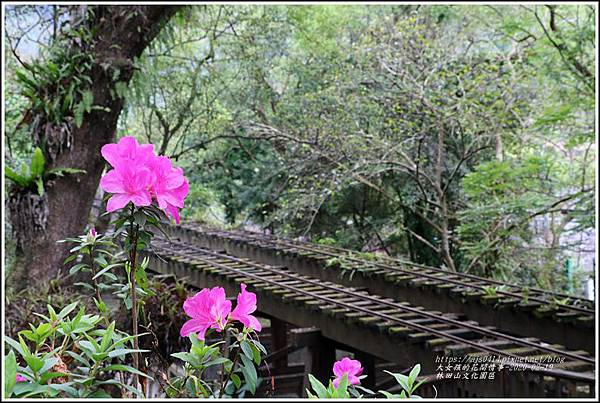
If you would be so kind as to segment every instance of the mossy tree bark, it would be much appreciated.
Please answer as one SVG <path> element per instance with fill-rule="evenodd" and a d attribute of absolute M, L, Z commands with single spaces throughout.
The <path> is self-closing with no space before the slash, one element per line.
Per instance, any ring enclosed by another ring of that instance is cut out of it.
<path fill-rule="evenodd" d="M 87 40 L 76 38 L 67 42 L 74 48 L 74 52 L 87 52 L 92 61 L 89 73 L 91 80 L 88 89 L 93 97 L 93 108 L 84 114 L 78 127 L 72 117 L 58 124 L 45 117 L 43 111 L 29 111 L 28 120 L 33 139 L 44 152 L 47 168 L 68 167 L 83 169 L 87 174 L 61 176 L 45 184 L 44 196 L 40 197 L 28 190 L 13 190 L 8 199 L 12 229 L 17 245 L 19 268 L 15 268 L 10 282 L 18 289 L 49 281 L 57 275 L 68 252 L 67 244 L 57 244 L 58 240 L 77 235 L 84 230 L 100 177 L 106 164 L 100 154 L 101 146 L 114 141 L 117 123 L 123 104 L 116 87 L 128 84 L 134 71 L 134 59 L 139 56 L 179 7 L 161 6 L 91 6 L 87 9 L 72 14 L 72 28 L 67 35 L 72 35 L 73 30 L 79 26 L 91 33 Z"/>

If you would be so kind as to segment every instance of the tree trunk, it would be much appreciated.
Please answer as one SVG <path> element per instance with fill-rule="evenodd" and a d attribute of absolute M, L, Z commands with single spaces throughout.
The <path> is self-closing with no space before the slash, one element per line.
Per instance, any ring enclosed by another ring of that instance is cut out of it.
<path fill-rule="evenodd" d="M 17 244 L 18 264 L 23 270 L 19 273 L 17 266 L 12 281 L 17 289 L 49 281 L 57 275 L 68 252 L 68 245 L 56 244 L 59 240 L 80 234 L 85 228 L 90 210 L 105 163 L 100 153 L 102 146 L 115 140 L 116 124 L 123 106 L 123 99 L 115 96 L 113 91 L 118 80 L 128 84 L 133 74 L 133 59 L 139 56 L 165 23 L 180 7 L 162 6 L 91 6 L 81 24 L 94 32 L 91 43 L 84 43 L 83 50 L 93 53 L 94 60 L 90 75 L 93 82 L 90 89 L 93 95 L 93 105 L 108 109 L 94 109 L 84 115 L 81 126 L 77 127 L 67 120 L 62 127 L 68 127 L 68 134 L 48 129 L 49 124 L 44 125 L 46 130 L 32 129 L 33 138 L 41 145 L 46 157 L 48 169 L 59 167 L 71 167 L 85 170 L 86 174 L 64 176 L 45 184 L 46 191 L 42 199 L 28 191 L 13 192 L 9 199 L 12 228 Z M 114 72 L 119 71 L 118 79 L 114 80 Z M 78 46 L 77 42 L 73 42 L 74 47 Z"/>

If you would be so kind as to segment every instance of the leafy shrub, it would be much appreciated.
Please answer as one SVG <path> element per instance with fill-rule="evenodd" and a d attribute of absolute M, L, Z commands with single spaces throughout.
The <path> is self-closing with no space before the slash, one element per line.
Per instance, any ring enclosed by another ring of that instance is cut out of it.
<path fill-rule="evenodd" d="M 5 358 L 5 391 L 7 397 L 70 397 L 68 398 L 126 396 L 125 391 L 139 395 L 137 390 L 116 378 L 116 373 L 121 373 L 120 379 L 125 380 L 124 373 L 136 373 L 142 376 L 146 375 L 125 363 L 126 357 L 136 351 L 131 348 L 132 336 L 116 330 L 114 321 L 106 329 L 98 326 L 101 316 L 86 314 L 84 308 L 80 309 L 76 315 L 71 315 L 78 306 L 76 302 L 64 307 L 58 314 L 52 306 L 48 305 L 48 316 L 37 314 L 43 321 L 36 325 L 30 323 L 30 329 L 21 330 L 18 334 L 18 341 L 7 336 L 5 340 L 11 350 Z M 17 375 L 25 381 L 16 383 Z"/>

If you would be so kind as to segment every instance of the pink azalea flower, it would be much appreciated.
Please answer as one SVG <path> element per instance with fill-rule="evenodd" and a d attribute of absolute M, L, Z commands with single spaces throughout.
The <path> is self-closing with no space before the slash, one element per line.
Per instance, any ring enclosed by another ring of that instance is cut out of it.
<path fill-rule="evenodd" d="M 102 156 L 115 168 L 125 165 L 143 165 L 154 157 L 154 146 L 151 144 L 145 144 L 139 145 L 134 136 L 128 136 L 121 138 L 117 144 L 112 143 L 104 145 L 101 150 Z"/>
<path fill-rule="evenodd" d="M 251 315 L 257 308 L 257 302 L 256 294 L 251 292 L 246 292 L 246 285 L 242 283 L 241 286 L 241 291 L 237 297 L 237 304 L 231 315 L 231 319 L 238 320 L 248 327 L 258 332 L 263 328 L 257 318 Z"/>
<path fill-rule="evenodd" d="M 192 318 L 185 323 L 179 332 L 182 337 L 186 337 L 191 333 L 197 333 L 198 339 L 204 339 L 206 330 L 212 328 L 221 331 L 226 327 L 228 315 L 231 313 L 231 302 L 226 299 L 225 292 L 222 287 L 215 287 L 211 289 L 205 288 L 185 301 L 183 307 L 186 314 Z"/>
<path fill-rule="evenodd" d="M 100 185 L 103 190 L 114 195 L 108 200 L 107 207 L 107 211 L 111 212 L 124 207 L 131 201 L 135 206 L 149 206 L 152 202 L 150 188 L 153 182 L 153 176 L 150 170 L 144 166 L 131 165 L 122 165 L 115 169 L 109 171 L 101 178 Z"/>
<path fill-rule="evenodd" d="M 28 382 L 27 378 L 26 378 L 23 376 L 19 374 L 16 374 L 16 381 L 17 383 L 24 382 Z"/>
<path fill-rule="evenodd" d="M 175 206 L 168 204 L 165 210 L 167 212 L 166 213 L 174 218 L 177 224 L 181 223 L 180 222 L 179 209 Z"/>
<path fill-rule="evenodd" d="M 94 227 L 92 227 L 89 232 L 89 234 L 90 236 L 95 238 L 97 235 L 97 233 Z"/>
<path fill-rule="evenodd" d="M 172 216 L 175 220 L 178 225 L 180 221 L 179 216 L 179 208 L 184 208 L 184 198 L 188 195 L 189 191 L 189 184 L 186 178 L 184 176 L 184 180 L 181 186 L 171 191 L 181 202 L 177 204 L 173 204 L 168 202 L 165 211 Z"/>
<path fill-rule="evenodd" d="M 130 202 L 139 207 L 151 205 L 153 197 L 157 202 L 158 206 L 175 219 L 176 223 L 180 223 L 179 210 L 184 207 L 184 200 L 189 192 L 189 186 L 181 168 L 173 167 L 171 162 L 166 156 L 156 156 L 152 144 L 138 144 L 136 139 L 131 136 L 121 138 L 117 144 L 108 144 L 102 147 L 102 155 L 114 168 L 103 176 L 100 183 L 103 190 L 114 195 L 108 200 L 107 211 L 111 212 L 124 207 Z"/>
<path fill-rule="evenodd" d="M 362 373 L 363 369 L 360 362 L 361 361 L 349 359 L 347 356 L 342 359 L 334 363 L 333 370 L 336 377 L 333 382 L 333 385 L 337 388 L 344 374 L 347 374 L 348 381 L 350 385 L 355 385 L 360 383 L 360 379 L 358 378 Z"/>
<path fill-rule="evenodd" d="M 166 157 L 162 156 L 158 156 L 151 160 L 149 165 L 154 175 L 154 182 L 151 189 L 153 195 L 157 200 L 159 208 L 163 209 L 169 214 L 179 223 L 179 213 L 178 208 L 184 207 L 184 200 L 189 192 L 189 185 L 183 174 L 182 168 L 174 168 L 170 160 Z"/>

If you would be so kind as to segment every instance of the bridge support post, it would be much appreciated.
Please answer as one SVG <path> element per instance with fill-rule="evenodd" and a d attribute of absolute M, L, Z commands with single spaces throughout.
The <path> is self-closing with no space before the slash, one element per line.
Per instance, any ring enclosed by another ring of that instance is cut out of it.
<path fill-rule="evenodd" d="M 309 354 L 311 358 L 312 368 L 312 374 L 327 387 L 329 381 L 333 375 L 333 364 L 335 363 L 336 355 L 335 344 L 330 340 L 323 337 L 320 337 L 319 343 L 309 348 Z"/>
<path fill-rule="evenodd" d="M 271 317 L 270 321 L 271 323 L 271 330 L 272 350 L 275 351 L 282 349 L 287 346 L 287 331 L 286 322 L 276 318 Z M 275 360 L 273 365 L 275 369 L 287 368 L 288 364 L 287 356 Z"/>
<path fill-rule="evenodd" d="M 300 346 L 306 346 L 304 357 L 304 378 L 302 388 L 302 396 L 306 397 L 306 389 L 312 389 L 307 374 L 311 374 L 326 386 L 327 386 L 333 374 L 332 370 L 336 357 L 336 345 L 333 341 L 322 336 L 319 328 L 306 328 L 304 329 L 293 329 L 291 334 L 292 336 L 292 344 Z"/>

